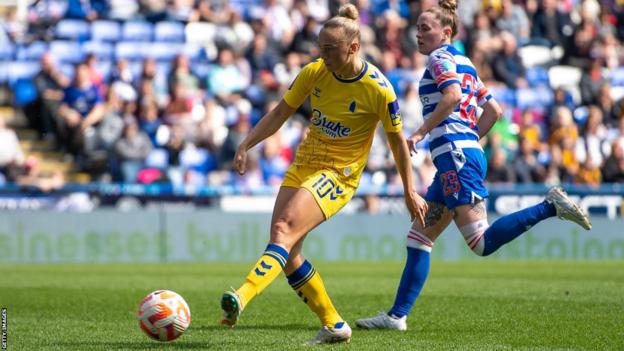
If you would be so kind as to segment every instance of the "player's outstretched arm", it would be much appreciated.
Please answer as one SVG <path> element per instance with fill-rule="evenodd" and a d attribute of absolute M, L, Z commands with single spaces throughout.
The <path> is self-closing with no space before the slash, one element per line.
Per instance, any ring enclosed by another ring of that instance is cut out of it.
<path fill-rule="evenodd" d="M 429 132 L 447 118 L 455 109 L 462 99 L 462 92 L 459 84 L 451 84 L 442 90 L 442 96 L 440 100 L 431 115 L 415 133 L 407 139 L 408 148 L 410 152 L 416 153 L 416 146 L 425 136 Z"/>
<path fill-rule="evenodd" d="M 487 134 L 497 120 L 501 118 L 503 111 L 500 105 L 492 98 L 487 101 L 483 106 L 482 104 L 483 112 L 478 123 L 478 130 L 479 138 L 481 138 Z"/>
<path fill-rule="evenodd" d="M 386 133 L 395 162 L 397 170 L 401 177 L 404 189 L 404 195 L 407 207 L 412 221 L 416 219 L 424 226 L 424 220 L 427 209 L 427 202 L 417 194 L 413 182 L 412 168 L 410 162 L 410 155 L 405 138 L 400 131 L 396 133 Z"/>
<path fill-rule="evenodd" d="M 245 173 L 246 169 L 247 155 L 248 150 L 263 140 L 274 134 L 296 110 L 296 109 L 290 106 L 282 99 L 277 106 L 266 114 L 250 132 L 239 146 L 234 158 L 234 169 L 238 171 L 241 175 Z"/>

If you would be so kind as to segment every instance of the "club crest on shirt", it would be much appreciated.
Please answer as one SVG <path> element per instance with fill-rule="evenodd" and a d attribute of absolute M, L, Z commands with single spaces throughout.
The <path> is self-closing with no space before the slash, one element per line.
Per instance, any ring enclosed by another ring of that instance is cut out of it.
<path fill-rule="evenodd" d="M 337 138 L 346 137 L 351 134 L 351 128 L 344 126 L 339 122 L 335 122 L 331 120 L 318 109 L 313 109 L 312 113 L 311 124 L 320 129 L 323 133 L 332 138 Z"/>

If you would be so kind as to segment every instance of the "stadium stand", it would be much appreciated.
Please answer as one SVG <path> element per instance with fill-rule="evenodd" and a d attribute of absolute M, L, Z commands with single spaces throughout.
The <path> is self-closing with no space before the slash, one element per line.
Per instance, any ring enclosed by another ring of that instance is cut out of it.
<path fill-rule="evenodd" d="M 316 1 L 281 2 L 254 0 L 210 1 L 205 0 L 167 1 L 80 1 L 68 7 L 64 2 L 41 0 L 31 5 L 20 19 L 14 8 L 0 6 L 5 19 L 0 28 L 0 83 L 9 94 L 3 115 L 16 132 L 26 155 L 36 158 L 44 176 L 61 173 L 65 181 L 133 182 L 208 185 L 234 185 L 242 181 L 231 173 L 230 162 L 234 147 L 257 121 L 276 102 L 303 65 L 319 55 L 314 45 L 320 23 L 335 13 L 340 1 L 328 0 L 328 6 L 319 8 Z M 622 6 L 611 2 L 603 4 L 601 17 L 588 13 L 594 0 L 541 3 L 537 6 L 527 6 L 528 2 L 507 0 L 498 2 L 460 2 L 462 27 L 454 45 L 469 55 L 492 93 L 505 107 L 505 117 L 483 141 L 488 157 L 496 155 L 503 168 L 523 159 L 544 171 L 513 176 L 516 182 L 596 184 L 624 179 L 624 72 Z M 414 22 L 427 2 L 387 1 L 358 2 L 363 29 L 361 54 L 382 69 L 397 90 L 406 120 L 406 135 L 418 128 L 420 103 L 416 87 L 423 70 L 424 58 L 416 50 Z M 294 147 L 303 136 L 309 113 L 304 105 L 280 132 L 253 155 L 251 161 L 262 172 L 250 172 L 251 182 L 275 186 L 294 155 Z M 362 185 L 395 184 L 399 182 L 381 132 L 374 144 Z M 78 88 L 78 100 L 68 100 L 71 79 L 76 79 L 77 64 L 86 63 L 89 82 Z M 434 175 L 428 156 L 413 161 L 419 183 L 424 187 Z M 149 151 L 120 151 L 125 137 L 130 145 L 149 139 Z M 22 163 L 1 166 L 4 184 L 17 181 L 8 167 L 27 167 Z M 95 112 L 92 125 L 72 120 L 78 110 L 84 116 Z M 561 22 L 555 30 L 545 30 L 544 24 Z M 562 129 L 570 133 L 566 138 L 557 137 Z M 50 62 L 43 62 L 46 53 L 52 54 Z M 81 112 L 83 99 L 91 101 Z M 129 167 L 129 154 L 135 152 Z"/>

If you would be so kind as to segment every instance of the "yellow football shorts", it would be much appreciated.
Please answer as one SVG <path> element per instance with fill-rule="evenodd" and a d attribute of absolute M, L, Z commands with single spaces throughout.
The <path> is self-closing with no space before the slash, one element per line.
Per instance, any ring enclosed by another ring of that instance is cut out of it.
<path fill-rule="evenodd" d="M 329 219 L 348 203 L 355 193 L 356 187 L 351 184 L 354 184 L 352 175 L 347 182 L 347 177 L 341 177 L 336 171 L 329 169 L 322 169 L 291 165 L 285 175 L 282 186 L 286 187 L 301 188 L 307 189 L 314 197 L 317 203 L 321 209 L 326 219 Z"/>

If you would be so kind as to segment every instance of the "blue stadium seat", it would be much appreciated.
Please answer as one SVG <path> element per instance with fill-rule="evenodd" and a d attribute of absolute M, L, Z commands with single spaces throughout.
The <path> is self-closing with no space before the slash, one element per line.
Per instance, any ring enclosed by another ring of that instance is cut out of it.
<path fill-rule="evenodd" d="M 101 75 L 102 75 L 104 82 L 108 83 L 109 82 L 112 69 L 113 65 L 111 61 L 105 60 L 101 60 L 96 63 L 96 68 Z"/>
<path fill-rule="evenodd" d="M 33 61 L 14 61 L 8 63 L 8 71 L 7 78 L 10 85 L 21 79 L 32 79 L 40 70 L 40 63 Z"/>
<path fill-rule="evenodd" d="M 549 107 L 552 103 L 554 99 L 553 92 L 549 87 L 545 86 L 540 86 L 538 87 L 522 89 L 517 90 L 516 99 L 517 107 L 523 110 L 527 108 L 534 108 L 545 109 Z"/>
<path fill-rule="evenodd" d="M 149 152 L 145 160 L 145 166 L 149 168 L 166 169 L 169 164 L 169 154 L 166 149 L 156 148 Z"/>
<path fill-rule="evenodd" d="M 503 103 L 508 106 L 516 106 L 516 96 L 515 91 L 510 89 L 501 87 L 500 88 L 494 87 L 489 88 L 489 89 L 493 97 L 499 102 Z"/>
<path fill-rule="evenodd" d="M 73 80 L 73 79 L 75 75 L 75 65 L 67 63 L 63 63 L 65 64 L 60 64 L 58 68 L 60 72 L 68 78 L 68 79 Z"/>
<path fill-rule="evenodd" d="M 213 65 L 208 63 L 197 63 L 192 65 L 191 69 L 192 71 L 200 80 L 205 81 L 207 78 L 209 74 L 212 69 Z"/>
<path fill-rule="evenodd" d="M 145 49 L 143 48 L 147 47 L 149 48 L 150 43 L 140 42 L 131 42 L 123 41 L 117 43 L 115 49 L 115 58 L 118 59 L 141 60 L 145 57 L 144 53 Z"/>
<path fill-rule="evenodd" d="M 217 159 L 204 148 L 186 148 L 181 151 L 179 158 L 180 158 L 180 166 L 184 168 L 196 171 L 200 173 L 204 174 L 217 168 Z"/>
<path fill-rule="evenodd" d="M 151 41 L 153 37 L 153 26 L 151 23 L 142 21 L 129 21 L 124 23 L 122 30 L 122 34 L 123 40 L 134 41 Z"/>
<path fill-rule="evenodd" d="M 165 61 L 167 62 L 173 60 L 183 49 L 183 44 L 179 43 L 154 42 L 149 45 L 149 50 L 146 51 L 146 56 L 154 59 L 158 61 Z"/>
<path fill-rule="evenodd" d="M 28 78 L 19 78 L 11 84 L 11 88 L 14 93 L 14 99 L 15 105 L 21 107 L 25 106 L 34 101 L 37 97 L 37 92 L 36 88 L 32 79 Z"/>
<path fill-rule="evenodd" d="M 22 61 L 35 61 L 40 59 L 43 54 L 47 52 L 49 47 L 47 42 L 40 41 L 36 41 L 27 46 L 20 46 L 17 48 L 16 59 Z"/>
<path fill-rule="evenodd" d="M 61 63 L 74 63 L 72 64 L 80 63 L 84 58 L 84 54 L 81 46 L 78 42 L 72 41 L 54 41 L 50 43 L 50 51 L 55 58 L 57 60 Z"/>
<path fill-rule="evenodd" d="M 10 43 L 6 43 L 2 45 L 0 45 L 0 60 L 6 61 L 11 60 L 13 60 L 16 53 L 16 46 Z"/>
<path fill-rule="evenodd" d="M 207 59 L 204 49 L 201 45 L 190 43 L 185 43 L 182 51 L 193 63 L 198 62 L 206 61 Z"/>
<path fill-rule="evenodd" d="M 114 57 L 114 51 L 113 44 L 105 42 L 97 41 L 87 41 L 82 44 L 82 49 L 85 54 L 94 54 L 98 59 L 103 60 L 112 60 Z"/>
<path fill-rule="evenodd" d="M 526 74 L 526 79 L 530 86 L 538 86 L 542 85 L 549 86 L 550 83 L 549 80 L 548 70 L 540 66 L 533 66 L 535 67 L 528 68 Z"/>
<path fill-rule="evenodd" d="M 618 67 L 611 72 L 611 85 L 616 86 L 624 86 L 624 67 Z"/>
<path fill-rule="evenodd" d="M 91 26 L 91 36 L 92 40 L 99 41 L 103 41 L 116 42 L 121 39 L 121 26 L 118 22 L 103 20 L 99 20 L 93 22 Z"/>
<path fill-rule="evenodd" d="M 90 36 L 91 30 L 89 23 L 85 21 L 74 19 L 63 19 L 56 24 L 55 29 L 55 37 L 62 39 L 69 39 L 81 41 L 87 40 Z"/>
<path fill-rule="evenodd" d="M 178 22 L 166 21 L 168 22 L 159 22 L 155 24 L 154 39 L 156 41 L 185 42 L 185 28 L 183 24 Z"/>

